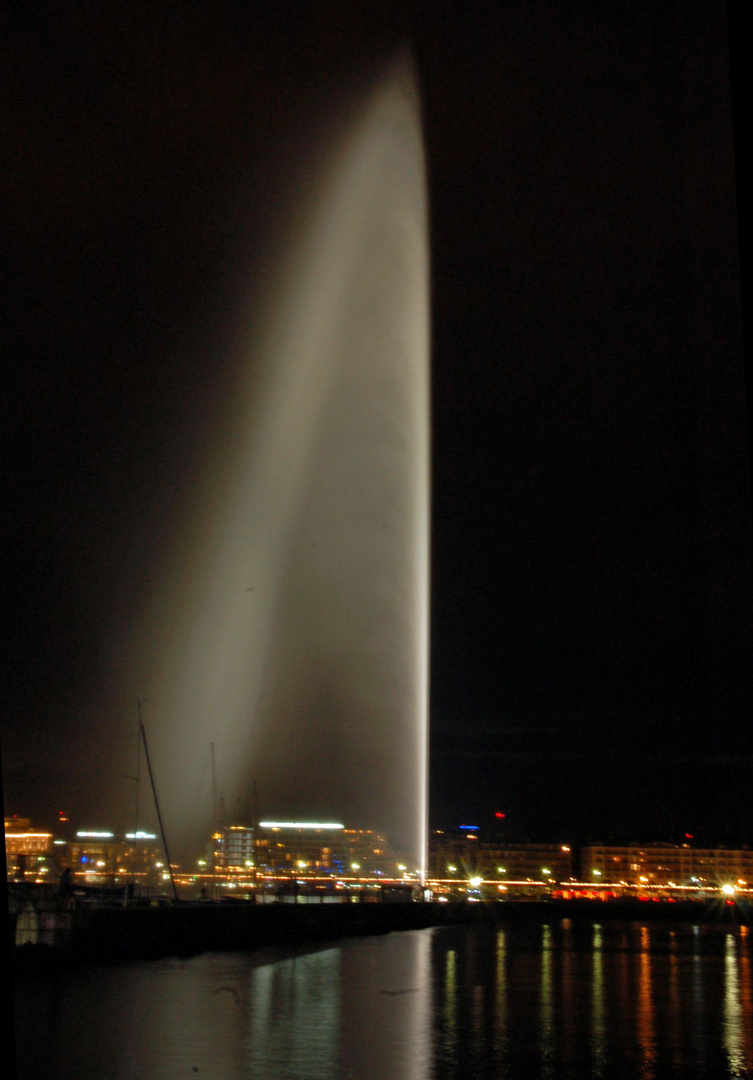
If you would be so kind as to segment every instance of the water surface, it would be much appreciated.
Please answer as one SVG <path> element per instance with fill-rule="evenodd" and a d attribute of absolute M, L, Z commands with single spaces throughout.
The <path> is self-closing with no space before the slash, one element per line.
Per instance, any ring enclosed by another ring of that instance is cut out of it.
<path fill-rule="evenodd" d="M 325 948 L 240 954 L 209 954 L 189 959 L 136 963 L 116 968 L 95 968 L 21 983 L 14 989 L 19 1078 L 166 1080 L 200 1077 L 222 1080 L 243 1077 L 283 1080 L 405 1080 L 511 1078 L 739 1078 L 753 1076 L 753 998 L 750 931 L 745 927 L 665 926 L 638 922 L 584 923 L 560 919 L 512 924 L 438 928 L 344 941 Z"/>

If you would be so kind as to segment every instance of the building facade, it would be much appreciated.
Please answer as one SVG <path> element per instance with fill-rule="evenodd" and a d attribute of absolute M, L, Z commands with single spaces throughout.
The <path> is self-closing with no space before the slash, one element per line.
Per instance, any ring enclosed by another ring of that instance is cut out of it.
<path fill-rule="evenodd" d="M 590 845 L 581 849 L 583 881 L 631 885 L 692 887 L 718 889 L 724 886 L 745 887 L 753 884 L 753 852 L 748 849 L 696 848 L 688 844 L 676 845 L 665 843 L 644 845 L 614 846 L 608 845 Z"/>
<path fill-rule="evenodd" d="M 223 878 L 247 878 L 262 875 L 311 877 L 346 876 L 397 876 L 399 870 L 385 837 L 370 830 L 347 828 L 339 823 L 264 821 L 255 828 L 239 825 L 227 826 L 213 835 L 213 861 L 215 874 Z"/>
<path fill-rule="evenodd" d="M 452 830 L 435 830 L 430 834 L 429 857 L 429 877 L 434 880 L 459 881 L 479 877 L 486 881 L 544 883 L 568 881 L 572 874 L 572 853 L 569 845 L 536 843 L 505 844 L 493 839 L 484 839 L 477 830 L 462 827 Z"/>
<path fill-rule="evenodd" d="M 12 817 L 4 819 L 6 869 L 8 878 L 14 880 L 23 880 L 28 876 L 34 879 L 43 878 L 49 873 L 50 867 L 48 861 L 52 854 L 53 842 L 53 835 L 47 831 L 32 828 L 30 819 Z"/>
<path fill-rule="evenodd" d="M 159 887 L 169 880 L 169 873 L 156 835 L 143 832 L 139 832 L 118 836 L 111 832 L 99 831 L 80 831 L 68 845 L 61 862 L 71 870 L 74 880 L 84 884 L 101 886 L 106 885 L 131 884 L 151 888 Z"/>

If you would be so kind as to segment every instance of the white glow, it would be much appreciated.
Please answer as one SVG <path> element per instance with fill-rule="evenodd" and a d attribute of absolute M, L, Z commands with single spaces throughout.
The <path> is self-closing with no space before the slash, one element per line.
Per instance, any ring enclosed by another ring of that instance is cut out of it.
<path fill-rule="evenodd" d="M 411 61 L 401 54 L 380 79 L 345 93 L 313 129 L 323 132 L 315 151 L 287 170 L 286 213 L 276 237 L 274 214 L 264 223 L 276 254 L 252 266 L 236 297 L 237 323 L 226 328 L 232 354 L 208 360 L 207 377 L 215 404 L 191 437 L 198 467 L 187 479 L 164 568 L 136 631 L 120 682 L 143 688 L 154 768 L 161 779 L 160 800 L 172 822 L 171 845 L 179 852 L 211 828 L 210 748 L 230 806 L 249 796 L 251 776 L 262 777 L 268 814 L 289 818 L 325 812 L 385 832 L 413 866 L 426 867 L 429 615 L 429 359 L 430 331 L 427 199 L 419 103 Z M 292 821 L 263 823 L 263 827 L 342 829 L 341 824 Z M 249 264 L 256 246 L 249 237 Z"/>
<path fill-rule="evenodd" d="M 109 839 L 114 837 L 113 832 L 91 831 L 80 831 L 76 834 L 78 838 L 86 838 Z"/>
<path fill-rule="evenodd" d="M 260 827 L 276 829 L 310 829 L 333 830 L 343 829 L 344 825 L 339 823 L 325 822 L 291 822 L 269 821 L 263 821 L 259 823 Z"/>
<path fill-rule="evenodd" d="M 149 833 L 142 831 L 138 831 L 134 833 L 126 833 L 126 839 L 130 840 L 147 839 L 152 840 L 157 839 L 156 834 Z"/>

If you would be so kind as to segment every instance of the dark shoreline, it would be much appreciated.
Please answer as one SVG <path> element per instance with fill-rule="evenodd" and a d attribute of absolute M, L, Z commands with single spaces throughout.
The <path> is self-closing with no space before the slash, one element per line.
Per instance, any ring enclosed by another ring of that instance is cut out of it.
<path fill-rule="evenodd" d="M 555 920 L 565 918 L 588 923 L 620 920 L 702 924 L 725 927 L 750 924 L 750 906 L 714 901 L 642 902 L 634 899 L 605 901 L 578 900 L 503 901 L 498 903 L 304 904 L 216 904 L 153 908 L 83 907 L 65 913 L 54 945 L 24 945 L 11 949 L 14 974 L 92 964 L 115 964 L 138 960 L 193 956 L 202 952 L 255 951 L 268 946 L 316 944 L 343 938 L 470 923 Z"/>

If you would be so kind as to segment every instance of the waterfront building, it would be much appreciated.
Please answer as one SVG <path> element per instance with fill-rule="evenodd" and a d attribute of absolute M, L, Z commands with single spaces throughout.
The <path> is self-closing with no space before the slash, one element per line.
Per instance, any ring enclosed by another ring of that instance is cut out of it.
<path fill-rule="evenodd" d="M 345 828 L 338 836 L 333 849 L 332 860 L 334 868 L 340 874 L 353 874 L 364 877 L 369 875 L 393 877 L 400 876 L 407 868 L 397 862 L 397 856 L 392 852 L 386 837 L 368 829 Z"/>
<path fill-rule="evenodd" d="M 215 873 L 222 877 L 241 874 L 246 875 L 255 868 L 255 829 L 241 825 L 223 827 L 212 835 L 212 856 Z"/>
<path fill-rule="evenodd" d="M 479 844 L 479 873 L 486 878 L 495 878 L 502 882 L 561 882 L 568 881 L 572 876 L 572 854 L 570 845 L 538 843 L 503 844 L 491 842 Z"/>
<path fill-rule="evenodd" d="M 438 880 L 465 880 L 478 876 L 484 880 L 538 883 L 567 881 L 572 876 L 572 853 L 569 845 L 545 843 L 502 843 L 493 838 L 487 840 L 472 826 L 461 826 L 452 830 L 435 830 L 430 834 L 429 855 L 429 877 Z"/>
<path fill-rule="evenodd" d="M 257 839 L 257 854 L 259 867 L 274 873 L 294 870 L 303 874 L 346 876 L 396 876 L 397 867 L 385 837 L 370 830 L 349 828 L 339 823 L 268 822 L 260 822 Z"/>
<path fill-rule="evenodd" d="M 160 886 L 169 880 L 169 875 L 156 834 L 139 831 L 120 836 L 105 830 L 83 830 L 76 833 L 75 838 L 67 846 L 63 862 L 72 872 L 74 879 L 84 884 L 103 885 L 132 884 L 151 887 Z"/>
<path fill-rule="evenodd" d="M 477 828 L 463 826 L 449 830 L 433 830 L 429 837 L 428 868 L 429 877 L 435 879 L 449 878 L 457 874 L 468 877 L 476 874 L 479 862 L 478 855 L 479 844 Z"/>
<path fill-rule="evenodd" d="M 40 878 L 44 880 L 50 869 L 49 858 L 52 854 L 53 840 L 52 833 L 43 830 L 32 828 L 30 818 L 6 817 L 4 821 L 6 864 L 7 878 L 12 879 L 24 879 L 28 876 L 34 879 Z"/>
<path fill-rule="evenodd" d="M 687 844 L 654 843 L 622 846 L 610 845 L 589 845 L 581 849 L 583 881 L 599 883 L 605 882 L 630 885 L 710 888 L 717 889 L 726 885 L 744 888 L 753 885 L 753 852 L 747 848 L 735 849 L 717 848 L 697 848 Z"/>
<path fill-rule="evenodd" d="M 260 875 L 311 877 L 393 877 L 402 873 L 385 837 L 371 830 L 347 828 L 340 822 L 305 822 L 261 821 L 255 829 L 244 825 L 225 826 L 213 835 L 212 855 L 215 875 L 225 879 L 256 877 Z"/>

